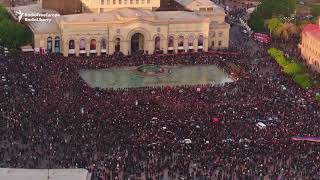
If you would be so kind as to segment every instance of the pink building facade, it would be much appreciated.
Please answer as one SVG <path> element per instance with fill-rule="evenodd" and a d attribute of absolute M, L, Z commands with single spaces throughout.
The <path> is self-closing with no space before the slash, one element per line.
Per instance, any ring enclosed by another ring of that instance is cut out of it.
<path fill-rule="evenodd" d="M 302 33 L 302 40 L 301 44 L 299 44 L 300 51 L 302 56 L 311 69 L 315 71 L 320 72 L 320 16 L 319 19 L 319 23 L 317 24 L 310 24 L 306 25 Z"/>

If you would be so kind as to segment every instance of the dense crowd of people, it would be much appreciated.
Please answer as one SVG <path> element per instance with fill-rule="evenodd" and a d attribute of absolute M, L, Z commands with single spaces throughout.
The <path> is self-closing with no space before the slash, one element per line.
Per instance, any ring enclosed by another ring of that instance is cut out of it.
<path fill-rule="evenodd" d="M 296 86 L 292 80 L 282 74 L 277 64 L 262 51 L 257 54 L 259 61 L 251 61 L 246 53 L 199 53 L 172 55 L 126 56 L 116 55 L 104 57 L 73 57 L 29 55 L 17 54 L 4 56 L 0 54 L 0 108 L 1 112 L 0 167 L 23 168 L 86 168 L 93 174 L 92 179 L 244 179 L 320 179 L 320 147 L 317 143 L 292 141 L 291 136 L 319 136 L 320 107 L 310 93 Z M 142 64 L 172 65 L 177 64 L 193 65 L 200 64 L 214 64 L 234 74 L 235 82 L 219 85 L 206 85 L 169 87 L 147 87 L 124 89 L 110 89 L 90 88 L 78 74 L 79 69 L 106 68 L 117 66 L 137 66 Z M 257 122 L 263 122 L 267 128 L 257 128 Z M 240 67 L 241 73 L 234 73 L 233 66 Z"/>

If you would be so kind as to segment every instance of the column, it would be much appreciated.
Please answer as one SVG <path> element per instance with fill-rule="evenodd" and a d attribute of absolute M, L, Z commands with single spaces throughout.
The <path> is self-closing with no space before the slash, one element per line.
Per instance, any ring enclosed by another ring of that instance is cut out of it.
<path fill-rule="evenodd" d="M 124 55 L 128 55 L 129 50 L 129 46 L 128 41 L 120 41 L 120 50 Z"/>
<path fill-rule="evenodd" d="M 63 39 L 61 42 L 61 49 L 62 47 L 61 52 L 62 52 L 64 57 L 67 57 L 69 52 L 68 45 L 69 47 L 69 43 L 64 41 Z"/>
<path fill-rule="evenodd" d="M 198 36 L 195 36 L 193 47 L 194 47 L 194 52 L 198 52 Z"/>
<path fill-rule="evenodd" d="M 115 43 L 112 42 L 114 41 L 108 41 L 107 43 L 108 45 L 107 46 L 108 52 L 106 52 L 110 55 L 114 53 L 115 49 L 114 50 Z"/>
<path fill-rule="evenodd" d="M 174 52 L 177 53 L 178 45 L 178 39 L 176 37 L 174 40 Z"/>
<path fill-rule="evenodd" d="M 185 52 L 188 52 L 189 47 L 188 42 L 189 44 L 188 39 L 190 37 L 185 37 L 184 40 L 184 48 Z"/>
<path fill-rule="evenodd" d="M 166 54 L 168 53 L 168 40 L 166 39 L 161 39 L 160 44 L 161 50 L 163 50 L 163 53 Z"/>
<path fill-rule="evenodd" d="M 101 54 L 101 42 L 99 38 L 99 42 L 97 39 L 96 42 L 96 52 L 97 56 L 100 56 Z"/>
<path fill-rule="evenodd" d="M 145 52 L 147 50 L 149 54 L 153 54 L 155 50 L 155 45 L 153 40 L 148 40 L 144 42 L 146 42 L 146 44 L 144 46 Z M 146 48 L 147 47 L 149 48 Z"/>
<path fill-rule="evenodd" d="M 206 37 L 204 37 L 203 46 L 203 51 L 207 52 L 208 50 L 208 38 Z"/>
<path fill-rule="evenodd" d="M 86 55 L 89 56 L 90 56 L 90 47 L 91 39 L 86 39 L 85 41 L 86 45 L 85 43 L 86 50 L 85 48 L 86 51 Z"/>
<path fill-rule="evenodd" d="M 80 40 L 78 39 L 74 39 L 75 43 L 75 48 L 76 56 L 79 56 L 79 52 L 80 50 L 79 51 L 80 45 Z"/>

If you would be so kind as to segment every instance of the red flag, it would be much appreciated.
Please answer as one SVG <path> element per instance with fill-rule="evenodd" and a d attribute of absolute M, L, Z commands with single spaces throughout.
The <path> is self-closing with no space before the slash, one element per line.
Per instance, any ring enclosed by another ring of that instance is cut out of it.
<path fill-rule="evenodd" d="M 214 123 L 219 123 L 221 121 L 217 118 L 215 117 L 211 119 L 211 122 Z"/>

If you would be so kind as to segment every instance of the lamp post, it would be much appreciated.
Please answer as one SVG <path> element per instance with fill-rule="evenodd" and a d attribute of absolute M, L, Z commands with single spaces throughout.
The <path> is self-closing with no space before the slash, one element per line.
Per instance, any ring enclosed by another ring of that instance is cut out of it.
<path fill-rule="evenodd" d="M 49 151 L 48 155 L 49 153 L 48 160 L 48 167 L 47 171 L 48 169 L 47 174 L 47 179 L 49 180 L 50 178 L 50 174 L 49 173 L 50 169 L 50 165 L 51 157 L 50 158 L 51 155 L 52 145 L 50 142 L 49 147 Z"/>

